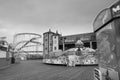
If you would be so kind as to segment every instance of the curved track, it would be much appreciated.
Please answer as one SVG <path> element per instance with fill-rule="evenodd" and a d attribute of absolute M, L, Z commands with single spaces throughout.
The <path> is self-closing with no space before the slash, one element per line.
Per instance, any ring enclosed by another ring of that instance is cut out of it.
<path fill-rule="evenodd" d="M 34 33 L 18 33 L 20 34 L 16 34 L 14 37 L 14 41 L 13 42 L 14 46 L 14 50 L 17 54 L 18 52 L 21 53 L 39 53 L 43 51 L 41 49 L 42 45 L 41 40 L 42 42 L 41 38 L 42 36 L 38 34 Z"/>

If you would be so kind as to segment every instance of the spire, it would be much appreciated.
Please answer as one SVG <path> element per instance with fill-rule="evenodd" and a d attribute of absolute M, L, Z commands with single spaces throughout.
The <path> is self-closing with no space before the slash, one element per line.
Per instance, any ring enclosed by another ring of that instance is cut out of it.
<path fill-rule="evenodd" d="M 51 29 L 49 29 L 49 32 L 51 32 Z"/>
<path fill-rule="evenodd" d="M 58 30 L 56 30 L 56 34 L 58 34 Z"/>

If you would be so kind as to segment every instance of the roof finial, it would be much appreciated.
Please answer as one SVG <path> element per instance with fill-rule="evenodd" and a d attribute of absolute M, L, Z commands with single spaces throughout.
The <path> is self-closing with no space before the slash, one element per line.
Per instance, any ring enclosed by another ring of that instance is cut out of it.
<path fill-rule="evenodd" d="M 56 30 L 56 34 L 58 34 L 58 30 Z"/>
<path fill-rule="evenodd" d="M 49 32 L 51 32 L 51 29 L 49 29 Z"/>

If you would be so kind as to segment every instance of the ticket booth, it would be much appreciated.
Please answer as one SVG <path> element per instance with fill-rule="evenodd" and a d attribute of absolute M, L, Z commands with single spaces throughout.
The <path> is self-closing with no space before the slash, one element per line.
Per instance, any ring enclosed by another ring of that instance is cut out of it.
<path fill-rule="evenodd" d="M 97 56 L 99 60 L 99 67 L 94 70 L 94 79 L 97 80 L 120 80 L 120 1 L 119 1 L 113 5 L 109 8 L 103 10 L 99 13 L 95 19 L 94 24 L 93 22 L 94 31 L 96 35 L 97 43 Z"/>

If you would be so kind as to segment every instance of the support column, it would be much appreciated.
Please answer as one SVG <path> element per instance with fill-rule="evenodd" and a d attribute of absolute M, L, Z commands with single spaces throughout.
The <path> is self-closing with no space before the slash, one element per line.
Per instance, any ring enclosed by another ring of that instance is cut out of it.
<path fill-rule="evenodd" d="M 65 49 L 65 39 L 67 38 L 63 38 L 63 52 Z"/>
<path fill-rule="evenodd" d="M 90 48 L 92 48 L 92 41 L 90 41 Z"/>
<path fill-rule="evenodd" d="M 63 52 L 65 49 L 65 43 L 63 38 Z"/>

